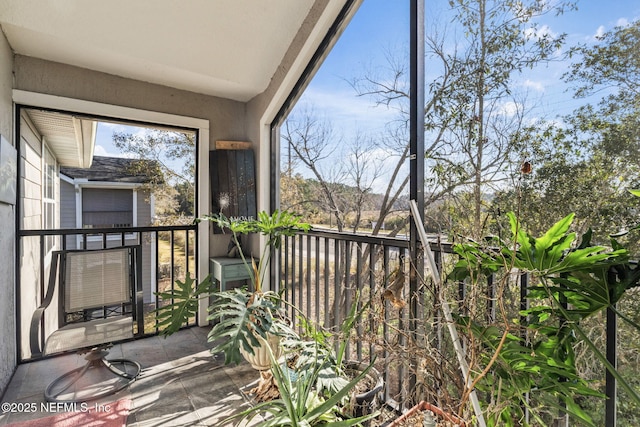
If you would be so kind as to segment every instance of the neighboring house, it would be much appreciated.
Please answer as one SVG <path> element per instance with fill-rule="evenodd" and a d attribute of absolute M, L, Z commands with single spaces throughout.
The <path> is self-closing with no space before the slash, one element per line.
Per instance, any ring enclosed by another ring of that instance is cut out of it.
<path fill-rule="evenodd" d="M 142 161 L 133 159 L 110 157 L 94 156 L 91 168 L 82 168 L 60 167 L 60 197 L 61 201 L 60 220 L 60 228 L 109 228 L 147 226 L 151 225 L 154 214 L 154 202 L 153 195 L 145 185 L 151 182 L 152 178 L 139 172 L 138 164 Z"/>
<path fill-rule="evenodd" d="M 60 167 L 60 228 L 102 228 L 147 227 L 152 225 L 154 214 L 154 196 L 148 184 L 159 181 L 141 171 L 156 170 L 152 161 L 112 157 L 94 156 L 90 168 Z M 152 260 L 156 260 L 155 251 L 155 242 L 150 238 L 140 243 L 134 234 L 126 236 L 125 244 L 142 244 L 143 276 L 143 286 L 145 303 L 151 301 L 154 290 L 156 268 L 152 267 Z M 82 239 L 78 236 L 67 236 L 67 249 L 83 249 Z M 102 237 L 88 238 L 87 249 L 99 248 L 102 243 Z M 120 245 L 120 235 L 107 236 L 107 246 Z M 141 163 L 152 163 L 145 167 L 141 167 Z"/>

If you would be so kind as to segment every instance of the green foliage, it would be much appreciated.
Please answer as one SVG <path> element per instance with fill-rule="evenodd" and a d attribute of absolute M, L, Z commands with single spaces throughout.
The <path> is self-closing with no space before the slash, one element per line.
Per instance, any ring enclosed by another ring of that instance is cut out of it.
<path fill-rule="evenodd" d="M 535 170 L 531 175 L 522 178 L 522 187 L 499 195 L 493 200 L 494 210 L 510 210 L 521 200 L 520 210 L 522 220 L 531 232 L 537 233 L 549 227 L 552 219 L 575 212 L 580 221 L 573 225 L 585 231 L 587 227 L 594 230 L 594 235 L 602 239 L 598 244 L 608 244 L 606 236 L 624 230 L 633 231 L 626 236 L 626 247 L 635 259 L 640 253 L 637 224 L 637 202 L 628 196 L 628 188 L 637 188 L 640 183 L 640 171 L 637 160 L 640 155 L 640 65 L 637 52 L 640 48 L 640 19 L 627 25 L 615 28 L 598 37 L 596 44 L 576 46 L 569 51 L 572 64 L 563 79 L 573 87 L 575 98 L 600 95 L 593 103 L 584 105 L 562 118 L 563 127 L 557 126 L 557 120 L 547 123 L 547 127 L 533 131 L 527 139 L 526 149 Z"/>
<path fill-rule="evenodd" d="M 506 246 L 502 251 L 504 258 L 513 262 L 513 267 L 532 273 L 537 276 L 549 276 L 555 274 L 566 274 L 586 270 L 590 271 L 595 267 L 606 267 L 627 261 L 626 251 L 622 249 L 611 251 L 602 246 L 589 246 L 587 241 L 576 248 L 571 248 L 577 236 L 568 230 L 574 218 L 574 214 L 570 214 L 556 223 L 541 237 L 535 238 L 527 234 L 521 227 L 519 222 L 514 213 L 509 213 L 508 215 L 517 246 L 516 251 Z"/>
<path fill-rule="evenodd" d="M 156 314 L 162 325 L 169 325 L 163 332 L 165 336 L 176 332 L 188 317 L 194 316 L 197 311 L 199 298 L 210 295 L 213 301 L 209 309 L 208 319 L 216 322 L 207 339 L 217 345 L 211 350 L 214 354 L 224 352 L 226 364 L 238 363 L 242 360 L 240 347 L 253 355 L 253 346 L 259 346 L 258 336 L 266 339 L 268 333 L 285 336 L 294 332 L 289 329 L 280 312 L 281 297 L 273 292 L 263 292 L 260 285 L 271 251 L 279 246 L 283 236 L 290 236 L 301 230 L 309 230 L 309 225 L 301 222 L 297 216 L 287 212 L 276 211 L 270 215 L 265 212 L 260 212 L 257 219 L 247 220 L 231 220 L 222 215 L 209 215 L 195 221 L 210 220 L 222 228 L 231 230 L 234 240 L 240 249 L 240 254 L 247 268 L 252 272 L 252 289 L 235 289 L 211 292 L 211 277 L 194 287 L 195 281 L 188 276 L 185 282 L 176 282 L 179 288 L 170 293 L 158 293 L 161 299 L 168 300 L 173 298 L 179 301 L 157 309 Z M 256 267 L 251 257 L 251 265 L 239 245 L 238 234 L 259 233 L 267 237 L 260 259 L 259 265 Z"/>
<path fill-rule="evenodd" d="M 524 408 L 528 408 L 533 418 L 543 425 L 548 425 L 532 405 L 532 401 L 544 407 L 546 411 L 553 409 L 565 411 L 575 419 L 580 420 L 587 425 L 594 426 L 590 418 L 575 401 L 576 396 L 603 396 L 591 388 L 587 382 L 579 377 L 574 365 L 574 356 L 572 346 L 575 342 L 569 328 L 563 327 L 546 326 L 538 331 L 537 338 L 532 342 L 509 333 L 505 342 L 499 350 L 499 356 L 491 370 L 491 374 L 478 383 L 478 390 L 503 402 L 494 402 L 497 409 L 486 412 L 488 425 L 499 426 L 518 426 L 517 420 L 524 418 Z M 465 317 L 459 317 L 456 322 L 465 330 L 470 330 L 473 335 L 482 345 L 484 349 L 480 354 L 480 363 L 484 365 L 489 363 L 502 338 L 502 331 L 494 326 L 484 326 Z"/>
<path fill-rule="evenodd" d="M 304 372 L 310 369 L 319 369 L 320 373 L 316 386 L 317 391 L 326 395 L 333 395 L 347 385 L 347 371 L 346 350 L 354 328 L 356 324 L 370 305 L 370 301 L 360 307 L 360 299 L 357 293 L 347 314 L 339 327 L 339 333 L 334 334 L 311 322 L 301 314 L 299 318 L 303 332 L 300 338 L 284 341 L 284 346 L 298 355 L 296 362 L 296 371 Z"/>
<path fill-rule="evenodd" d="M 257 336 L 267 339 L 269 333 L 286 335 L 289 331 L 278 318 L 278 308 L 279 296 L 273 292 L 257 293 L 251 293 L 244 289 L 234 289 L 227 291 L 214 293 L 214 301 L 209 308 L 210 315 L 206 319 L 213 321 L 214 325 L 208 336 L 208 340 L 218 344 L 210 350 L 213 354 L 224 353 L 225 357 L 225 364 L 238 364 L 243 360 L 239 349 L 241 348 L 253 355 L 253 347 L 261 346 Z"/>
<path fill-rule="evenodd" d="M 122 153 L 126 153 L 140 160 L 133 163 L 129 173 L 135 173 L 147 176 L 150 180 L 146 185 L 152 193 L 158 195 L 158 211 L 174 221 L 182 215 L 190 217 L 194 216 L 193 202 L 195 193 L 195 133 L 163 130 L 157 129 L 147 129 L 142 133 L 114 132 L 112 138 L 114 144 Z M 167 194 L 169 197 L 160 197 Z"/>
<path fill-rule="evenodd" d="M 194 206 L 195 190 L 194 186 L 189 183 L 181 182 L 173 186 L 176 192 L 175 200 L 176 199 L 178 205 L 176 214 L 190 217 L 194 217 Z"/>
<path fill-rule="evenodd" d="M 168 304 L 158 307 L 155 311 L 160 333 L 166 337 L 176 332 L 184 325 L 188 324 L 189 319 L 195 316 L 197 312 L 199 299 L 204 296 L 207 296 L 213 289 L 212 281 L 210 276 L 208 276 L 196 285 L 196 279 L 191 277 L 190 272 L 187 272 L 185 281 L 175 280 L 176 287 L 170 291 L 155 293 L 164 302 L 168 302 Z"/>
<path fill-rule="evenodd" d="M 140 159 L 154 160 L 148 163 L 161 170 L 165 181 L 172 182 L 176 179 L 185 182 L 192 183 L 195 176 L 195 134 L 191 132 L 177 132 L 154 129 L 148 129 L 143 135 L 121 132 L 114 132 L 112 137 L 114 145 L 123 153 L 129 153 Z M 181 172 L 168 167 L 169 162 L 179 160 L 182 167 Z"/>
<path fill-rule="evenodd" d="M 225 422 L 238 419 L 252 420 L 255 416 L 267 413 L 266 419 L 257 425 L 263 427 L 279 426 L 288 427 L 328 425 L 335 427 L 344 427 L 360 425 L 365 422 L 376 417 L 379 413 L 373 413 L 357 418 L 343 418 L 340 409 L 340 404 L 352 390 L 367 374 L 372 367 L 372 363 L 353 379 L 345 384 L 340 390 L 328 397 L 324 397 L 319 394 L 315 387 L 322 373 L 322 363 L 315 363 L 311 365 L 310 369 L 293 381 L 290 374 L 284 372 L 284 368 L 277 362 L 271 353 L 272 363 L 272 372 L 281 395 L 279 399 L 259 403 L 244 411 L 224 421 Z"/>
<path fill-rule="evenodd" d="M 508 216 L 514 241 L 510 245 L 493 238 L 494 247 L 484 248 L 477 243 L 456 245 L 455 251 L 461 256 L 449 278 L 453 280 L 468 278 L 475 283 L 483 275 L 499 271 L 510 272 L 514 268 L 532 275 L 527 297 L 531 305 L 530 309 L 521 311 L 525 329 L 519 337 L 510 332 L 518 329 L 508 324 L 487 325 L 476 319 L 459 317 L 458 322 L 462 329 L 469 332 L 484 350 L 480 351 L 481 363 L 490 364 L 494 353 L 499 352 L 489 373 L 480 379 L 478 388 L 494 396 L 499 395 L 506 403 L 488 414 L 488 419 L 495 425 L 512 425 L 523 416 L 523 408 L 530 404 L 524 397 L 526 393 L 543 408 L 560 408 L 559 401 L 563 404 L 562 410 L 586 425 L 595 425 L 578 402 L 579 397 L 601 396 L 591 385 L 579 376 L 574 349 L 577 343 L 584 343 L 601 363 L 614 375 L 631 400 L 640 402 L 639 396 L 619 374 L 581 328 L 579 322 L 608 308 L 616 310 L 615 305 L 628 290 L 638 286 L 640 279 L 640 270 L 629 265 L 627 252 L 614 240 L 611 248 L 590 244 L 590 232 L 584 235 L 581 242 L 577 243 L 575 233 L 569 231 L 574 218 L 573 214 L 568 215 L 553 225 L 539 237 L 534 237 L 523 230 L 516 216 L 512 212 Z M 541 424 L 545 424 L 540 412 L 531 407 L 531 413 Z M 623 319 L 640 329 L 638 325 L 621 315 Z"/>

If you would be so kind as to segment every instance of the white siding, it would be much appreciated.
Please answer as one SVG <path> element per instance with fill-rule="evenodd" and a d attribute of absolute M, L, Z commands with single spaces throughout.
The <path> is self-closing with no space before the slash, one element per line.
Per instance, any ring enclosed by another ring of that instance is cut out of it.
<path fill-rule="evenodd" d="M 18 201 L 21 205 L 21 227 L 25 229 L 40 229 L 42 225 L 42 204 L 41 200 L 42 188 L 41 159 L 41 137 L 35 130 L 24 113 L 21 117 L 20 161 L 21 179 L 21 196 Z M 29 328 L 32 315 L 39 303 L 41 291 L 40 284 L 40 246 L 38 237 L 22 238 L 21 252 L 19 256 L 26 261 L 21 264 L 20 279 L 20 324 L 22 357 L 30 356 L 29 343 Z"/>

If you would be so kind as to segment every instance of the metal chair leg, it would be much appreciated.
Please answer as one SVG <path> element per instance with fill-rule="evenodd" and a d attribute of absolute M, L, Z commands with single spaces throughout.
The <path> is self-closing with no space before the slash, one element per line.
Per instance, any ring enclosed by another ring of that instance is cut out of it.
<path fill-rule="evenodd" d="M 96 350 L 91 352 L 84 358 L 88 361 L 83 367 L 77 368 L 62 375 L 49 384 L 45 391 L 45 400 L 53 402 L 83 402 L 98 399 L 118 392 L 134 381 L 141 371 L 140 363 L 126 359 L 114 359 L 110 360 L 104 359 L 109 352 L 102 350 Z M 95 370 L 99 370 L 115 375 L 115 378 L 106 379 L 101 383 L 95 384 L 91 383 L 84 385 L 80 383 L 81 379 Z"/>

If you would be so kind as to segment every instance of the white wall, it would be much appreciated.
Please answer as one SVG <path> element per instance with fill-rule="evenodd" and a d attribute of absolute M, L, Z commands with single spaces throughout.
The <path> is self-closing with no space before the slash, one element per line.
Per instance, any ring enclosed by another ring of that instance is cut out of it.
<path fill-rule="evenodd" d="M 0 311 L 0 324 L 3 330 L 3 335 L 0 341 L 0 395 L 3 394 L 16 366 L 16 344 L 14 303 L 15 299 L 14 286 L 15 253 L 14 249 L 15 235 L 13 224 L 15 224 L 15 205 L 0 202 L 0 224 L 3 224 L 0 234 L 0 252 L 5 262 L 0 263 Z M 13 54 L 2 32 L 0 30 L 0 134 L 9 142 L 13 143 L 13 122 L 12 89 Z"/>

